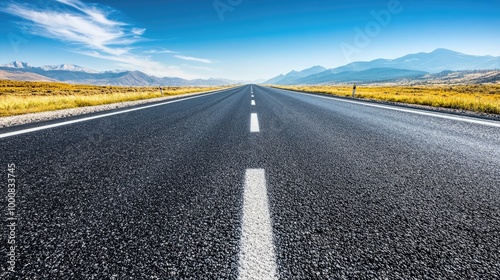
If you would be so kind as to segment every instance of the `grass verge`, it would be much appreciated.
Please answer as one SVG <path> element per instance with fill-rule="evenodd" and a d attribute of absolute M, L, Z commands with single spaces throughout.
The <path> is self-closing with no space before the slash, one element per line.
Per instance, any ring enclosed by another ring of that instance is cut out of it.
<path fill-rule="evenodd" d="M 0 80 L 0 117 L 39 112 L 80 107 L 110 104 L 119 102 L 132 101 L 154 98 L 162 96 L 158 87 L 133 87 L 111 86 L 76 85 L 60 83 L 38 82 L 25 82 L 5 80 Z M 164 96 L 169 96 L 215 90 L 225 88 L 223 87 L 163 87 L 163 92 Z"/>
<path fill-rule="evenodd" d="M 493 114 L 500 114 L 500 84 L 491 84 L 487 85 L 447 85 L 425 86 L 367 86 L 357 85 L 356 97 L 366 99 L 379 100 L 393 102 L 423 105 L 472 111 L 477 112 Z M 352 86 L 272 86 L 277 88 L 316 93 L 332 94 L 338 96 L 350 97 L 352 93 Z"/>

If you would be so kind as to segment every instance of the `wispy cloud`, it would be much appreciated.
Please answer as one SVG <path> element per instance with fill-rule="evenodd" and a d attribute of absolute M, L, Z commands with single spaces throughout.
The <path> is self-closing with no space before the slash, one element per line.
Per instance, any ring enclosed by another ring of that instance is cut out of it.
<path fill-rule="evenodd" d="M 143 35 L 146 30 L 145 28 L 132 28 L 132 30 L 131 30 L 133 34 L 140 36 Z"/>
<path fill-rule="evenodd" d="M 179 55 L 175 55 L 175 57 L 183 60 L 190 61 L 200 62 L 209 64 L 213 63 L 212 61 L 208 59 L 198 58 L 187 56 Z"/>
<path fill-rule="evenodd" d="M 214 69 L 212 68 L 207 67 L 203 67 L 195 66 L 187 65 L 187 67 L 198 70 L 210 71 L 214 71 Z"/>
<path fill-rule="evenodd" d="M 161 50 L 152 49 L 144 51 L 144 53 L 149 54 L 172 54 L 177 53 L 177 52 L 169 50 L 163 49 Z"/>
<path fill-rule="evenodd" d="M 97 7 L 87 7 L 82 3 L 76 0 L 57 0 L 59 2 L 76 9 L 77 11 L 67 9 L 58 11 L 41 10 L 31 6 L 14 3 L 8 4 L 3 10 L 8 13 L 25 19 L 32 27 L 31 31 L 37 35 L 77 44 L 113 55 L 121 55 L 128 51 L 123 47 L 116 47 L 116 45 L 129 45 L 138 42 L 139 40 L 128 26 L 124 23 L 108 19 L 106 11 L 98 9 Z"/>
<path fill-rule="evenodd" d="M 72 44 L 75 52 L 121 63 L 125 68 L 140 70 L 150 74 L 167 76 L 168 75 L 176 75 L 186 78 L 190 76 L 175 68 L 164 66 L 156 61 L 151 61 L 149 57 L 140 55 L 134 52 L 133 45 L 146 40 L 140 36 L 147 32 L 145 28 L 136 27 L 126 23 L 111 19 L 109 16 L 116 11 L 111 8 L 93 4 L 84 3 L 79 0 L 55 0 L 63 5 L 51 9 L 37 7 L 33 5 L 8 2 L 0 6 L 0 10 L 25 20 L 22 22 L 32 34 L 53 39 Z"/>
<path fill-rule="evenodd" d="M 127 70 L 140 70 L 151 75 L 162 76 L 168 76 L 179 77 L 187 79 L 192 79 L 199 78 L 199 76 L 188 74 L 183 71 L 180 67 L 172 65 L 173 66 L 165 66 L 161 63 L 149 60 L 149 58 L 142 57 L 126 56 L 120 56 L 108 55 L 95 51 L 74 51 L 77 53 L 97 58 L 113 61 L 117 63 L 121 67 Z"/>

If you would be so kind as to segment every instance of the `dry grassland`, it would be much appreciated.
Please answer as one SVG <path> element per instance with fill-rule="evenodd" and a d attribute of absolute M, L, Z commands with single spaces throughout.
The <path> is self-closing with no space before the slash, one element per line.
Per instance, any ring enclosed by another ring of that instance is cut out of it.
<path fill-rule="evenodd" d="M 108 104 L 119 102 L 130 101 L 161 97 L 160 91 L 158 87 L 132 87 L 110 86 L 76 85 L 70 84 L 46 82 L 25 82 L 5 80 L 0 80 L 0 117 L 30 113 L 97 105 Z M 176 95 L 214 90 L 219 89 L 224 87 L 163 87 L 163 95 Z"/>
<path fill-rule="evenodd" d="M 493 114 L 500 114 L 500 84 L 490 84 L 488 85 L 462 85 L 410 86 L 357 86 L 356 97 L 360 98 L 414 104 L 465 110 Z M 352 86 L 274 86 L 278 88 L 295 90 L 307 92 L 332 94 L 339 96 L 351 96 L 352 92 Z"/>

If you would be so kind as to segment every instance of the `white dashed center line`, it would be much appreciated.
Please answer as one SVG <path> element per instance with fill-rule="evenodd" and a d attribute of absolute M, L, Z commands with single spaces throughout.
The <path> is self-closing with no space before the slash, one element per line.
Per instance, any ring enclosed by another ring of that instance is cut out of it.
<path fill-rule="evenodd" d="M 257 280 L 278 279 L 277 274 L 277 266 L 275 258 L 275 251 L 273 243 L 273 236 L 268 202 L 266 178 L 264 169 L 247 169 L 245 176 L 245 185 L 243 203 L 243 211 L 239 260 L 239 275 L 238 279 L 245 280 Z M 250 128 L 250 132 L 260 132 L 258 117 L 257 113 L 251 113 Z M 251 99 L 251 106 L 256 106 L 255 100 Z"/>
<path fill-rule="evenodd" d="M 245 176 L 245 181 L 243 213 L 239 262 L 239 279 L 277 279 L 277 268 L 273 241 L 272 228 L 268 203 L 265 169 L 247 169 Z"/>
<path fill-rule="evenodd" d="M 252 113 L 251 115 L 251 119 L 250 132 L 260 132 L 259 122 L 258 119 L 258 115 L 256 113 Z"/>

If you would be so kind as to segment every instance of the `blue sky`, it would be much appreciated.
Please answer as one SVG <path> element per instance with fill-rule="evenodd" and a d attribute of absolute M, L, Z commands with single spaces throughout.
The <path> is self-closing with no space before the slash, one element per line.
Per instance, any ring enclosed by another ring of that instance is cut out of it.
<path fill-rule="evenodd" d="M 291 70 L 301 70 L 316 65 L 332 68 L 356 61 L 399 57 L 410 53 L 429 52 L 437 48 L 446 48 L 469 54 L 500 56 L 500 0 L 450 1 L 403 0 L 341 1 L 209 0 L 126 1 L 122 0 L 3 0 L 0 4 L 0 64 L 16 60 L 26 61 L 35 66 L 69 63 L 97 70 L 129 69 L 142 71 L 157 76 L 173 76 L 185 78 L 207 78 L 212 77 L 242 80 L 266 79 Z"/>

